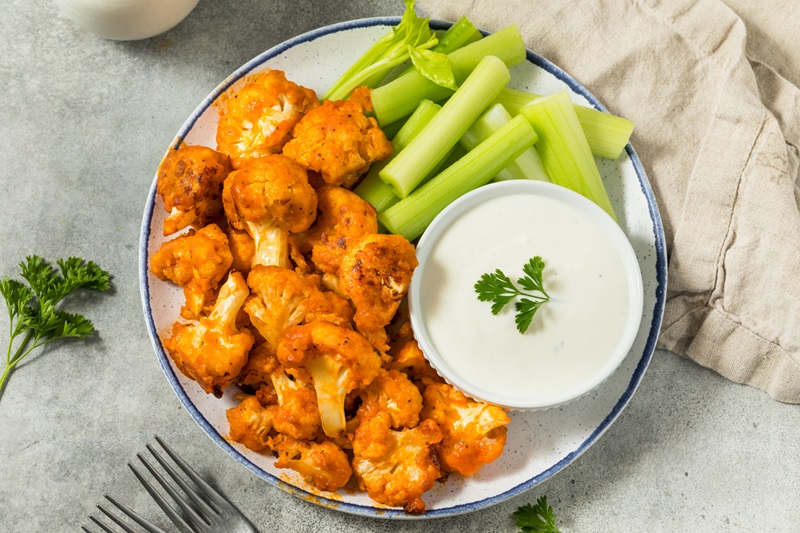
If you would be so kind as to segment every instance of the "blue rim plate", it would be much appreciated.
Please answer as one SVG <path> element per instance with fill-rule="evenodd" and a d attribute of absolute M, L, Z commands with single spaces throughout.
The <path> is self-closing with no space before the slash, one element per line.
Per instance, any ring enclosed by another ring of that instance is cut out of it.
<path fill-rule="evenodd" d="M 598 440 L 624 409 L 641 381 L 655 349 L 663 312 L 666 288 L 666 251 L 661 221 L 653 193 L 637 155 L 630 144 L 618 160 L 597 159 L 598 165 L 623 229 L 636 251 L 644 281 L 644 310 L 642 324 L 632 348 L 619 370 L 593 393 L 566 406 L 545 411 L 513 413 L 504 455 L 472 477 L 451 476 L 423 496 L 429 511 L 417 517 L 372 502 L 364 494 L 318 493 L 289 471 L 274 469 L 270 455 L 258 454 L 226 439 L 227 427 L 224 411 L 235 404 L 230 390 L 219 400 L 207 395 L 178 372 L 163 349 L 159 335 L 176 320 L 183 301 L 180 289 L 160 281 L 148 272 L 149 257 L 166 239 L 160 234 L 165 213 L 153 179 L 143 214 L 139 256 L 140 289 L 146 325 L 159 363 L 181 403 L 207 435 L 240 464 L 270 484 L 322 506 L 354 514 L 381 518 L 422 519 L 450 516 L 483 509 L 527 491 L 566 467 Z M 354 20 L 317 29 L 287 41 L 257 56 L 230 75 L 199 105 L 182 126 L 171 146 L 177 146 L 184 142 L 215 147 L 216 108 L 213 103 L 235 82 L 250 72 L 268 68 L 284 70 L 288 78 L 320 93 L 375 40 L 400 21 L 399 17 Z M 578 82 L 549 61 L 528 50 L 527 61 L 512 68 L 512 87 L 546 95 L 562 88 L 569 89 L 574 102 L 605 111 L 605 107 Z M 434 29 L 446 29 L 450 22 L 430 21 Z"/>

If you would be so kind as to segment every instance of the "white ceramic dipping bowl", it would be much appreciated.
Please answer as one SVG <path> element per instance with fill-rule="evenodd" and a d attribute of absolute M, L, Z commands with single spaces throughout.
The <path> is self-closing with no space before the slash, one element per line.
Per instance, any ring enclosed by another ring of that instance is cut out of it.
<path fill-rule="evenodd" d="M 486 185 L 459 198 L 437 216 L 421 237 L 417 247 L 418 264 L 408 294 L 411 321 L 416 339 L 431 364 L 446 381 L 472 398 L 515 410 L 539 410 L 563 405 L 589 393 L 613 374 L 630 350 L 642 320 L 643 284 L 637 258 L 629 241 L 617 223 L 597 205 L 567 188 L 539 181 L 507 181 Z M 522 265 L 538 254 L 545 261 L 544 287 L 552 299 L 540 308 L 524 336 L 516 330 L 513 300 L 497 315 L 491 314 L 491 302 L 479 302 L 473 285 L 484 274 L 500 269 L 515 282 L 523 276 Z M 614 290 L 602 293 L 610 278 L 615 281 Z"/>
<path fill-rule="evenodd" d="M 55 0 L 56 4 L 66 16 L 83 29 L 107 39 L 124 41 L 145 39 L 164 33 L 182 21 L 197 6 L 198 0 Z"/>

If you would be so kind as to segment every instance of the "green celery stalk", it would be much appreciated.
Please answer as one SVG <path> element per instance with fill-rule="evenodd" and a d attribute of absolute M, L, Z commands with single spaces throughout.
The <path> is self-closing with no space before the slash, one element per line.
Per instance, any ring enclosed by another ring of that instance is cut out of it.
<path fill-rule="evenodd" d="M 627 119 L 577 104 L 573 104 L 577 116 L 593 154 L 600 157 L 615 159 L 620 155 L 629 141 L 634 128 L 634 122 Z M 521 108 L 542 96 L 531 93 L 507 88 L 506 87 L 495 102 L 502 104 L 512 115 L 518 114 Z"/>
<path fill-rule="evenodd" d="M 606 211 L 616 221 L 616 216 L 600 176 L 597 166 L 575 112 L 570 97 L 565 89 L 552 95 L 540 98 L 521 108 L 520 115 L 529 120 L 539 136 L 536 146 L 548 175 L 552 182 L 577 192 L 590 199 Z"/>
<path fill-rule="evenodd" d="M 494 104 L 470 127 L 458 143 L 467 150 L 471 150 L 513 119 L 509 112 L 500 104 Z M 515 179 L 527 179 L 543 181 L 550 181 L 539 156 L 535 149 L 531 147 L 524 152 L 494 177 L 492 181 L 501 181 Z"/>
<path fill-rule="evenodd" d="M 411 114 L 421 100 L 426 99 L 438 102 L 452 96 L 453 90 L 437 85 L 414 69 L 379 87 L 372 90 L 372 100 L 375 116 L 380 126 L 391 123 Z M 524 42 L 517 26 L 511 25 L 493 34 L 459 48 L 447 55 L 457 84 L 462 84 L 483 58 L 489 56 L 497 57 L 510 67 L 526 59 L 526 51 Z"/>
<path fill-rule="evenodd" d="M 478 187 L 486 184 L 503 168 L 536 142 L 537 134 L 526 119 L 522 116 L 518 116 L 487 139 L 410 195 L 379 215 L 379 222 L 392 233 L 402 235 L 411 241 L 419 237 L 438 213 L 457 198 Z"/>
<path fill-rule="evenodd" d="M 483 111 L 497 96 L 510 79 L 510 73 L 503 61 L 493 56 L 485 56 L 466 80 L 422 131 L 380 171 L 380 178 L 394 188 L 395 194 L 401 198 L 408 196 L 450 151 L 466 131 Z"/>
<path fill-rule="evenodd" d="M 360 197 L 370 203 L 379 214 L 401 200 L 394 194 L 394 189 L 380 178 L 379 173 L 390 160 L 386 160 L 372 164 L 367 174 L 353 191 Z M 442 107 L 428 100 L 423 100 L 415 111 L 408 119 L 392 140 L 393 157 L 404 149 L 411 141 L 432 119 Z"/>
<path fill-rule="evenodd" d="M 322 100 L 341 100 L 347 98 L 353 89 L 360 86 L 375 87 L 396 67 L 409 59 L 408 47 L 423 49 L 429 49 L 436 45 L 438 41 L 435 35 L 430 29 L 428 23 L 429 19 L 418 17 L 414 10 L 414 0 L 404 0 L 406 8 L 399 24 L 373 44 L 328 90 Z"/>
<path fill-rule="evenodd" d="M 431 50 L 438 53 L 449 54 L 462 47 L 478 40 L 482 38 L 482 34 L 467 17 L 462 16 L 440 37 L 438 44 Z"/>
<path fill-rule="evenodd" d="M 381 128 L 388 140 L 393 140 L 396 135 L 405 124 L 406 120 L 402 119 Z"/>

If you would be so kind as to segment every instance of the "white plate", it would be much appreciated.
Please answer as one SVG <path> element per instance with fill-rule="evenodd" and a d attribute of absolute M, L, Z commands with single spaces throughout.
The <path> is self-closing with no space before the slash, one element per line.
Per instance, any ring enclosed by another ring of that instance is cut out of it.
<path fill-rule="evenodd" d="M 644 283 L 644 311 L 640 328 L 630 352 L 616 373 L 594 392 L 566 406 L 545 411 L 513 413 L 504 455 L 469 479 L 452 474 L 446 483 L 440 483 L 423 496 L 429 510 L 422 516 L 408 516 L 400 509 L 389 509 L 370 500 L 365 493 L 351 494 L 344 491 L 329 496 L 312 489 L 290 470 L 274 469 L 271 455 L 256 453 L 227 440 L 228 428 L 225 411 L 236 404 L 230 389 L 221 400 L 205 394 L 198 385 L 178 372 L 163 349 L 158 333 L 168 328 L 177 319 L 183 300 L 181 289 L 157 279 L 148 271 L 149 258 L 165 240 L 161 232 L 165 213 L 154 179 L 144 212 L 140 245 L 140 285 L 146 323 L 158 360 L 181 402 L 210 438 L 238 462 L 269 483 L 298 496 L 321 505 L 346 512 L 382 518 L 422 519 L 454 515 L 485 508 L 528 490 L 570 464 L 605 432 L 629 401 L 642 378 L 654 351 L 662 317 L 666 286 L 666 255 L 662 225 L 649 182 L 630 144 L 618 160 L 598 159 L 598 165 L 621 225 L 636 252 Z M 358 20 L 321 28 L 290 40 L 261 54 L 230 75 L 201 103 L 180 130 L 172 146 L 183 142 L 214 147 L 218 111 L 213 102 L 235 81 L 248 73 L 267 68 L 285 70 L 288 79 L 321 93 L 379 37 L 400 21 L 397 17 Z M 540 94 L 550 94 L 564 87 L 570 90 L 574 102 L 605 110 L 587 90 L 560 69 L 529 50 L 526 62 L 512 68 L 512 87 Z M 448 28 L 449 23 L 431 21 L 432 28 Z"/>

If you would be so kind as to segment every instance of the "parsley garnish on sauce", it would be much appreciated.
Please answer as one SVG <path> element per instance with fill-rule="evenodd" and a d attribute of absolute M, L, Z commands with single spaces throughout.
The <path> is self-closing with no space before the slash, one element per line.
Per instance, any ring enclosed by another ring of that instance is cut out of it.
<path fill-rule="evenodd" d="M 499 269 L 492 273 L 483 274 L 474 287 L 480 301 L 492 302 L 491 313 L 496 315 L 509 303 L 516 298 L 521 297 L 514 305 L 516 310 L 515 321 L 518 330 L 522 335 L 527 331 L 538 309 L 551 298 L 543 288 L 542 276 L 545 265 L 540 256 L 534 256 L 523 268 L 524 276 L 516 281 L 526 293 L 518 289 L 508 276 Z M 536 291 L 541 294 L 531 294 Z"/>

